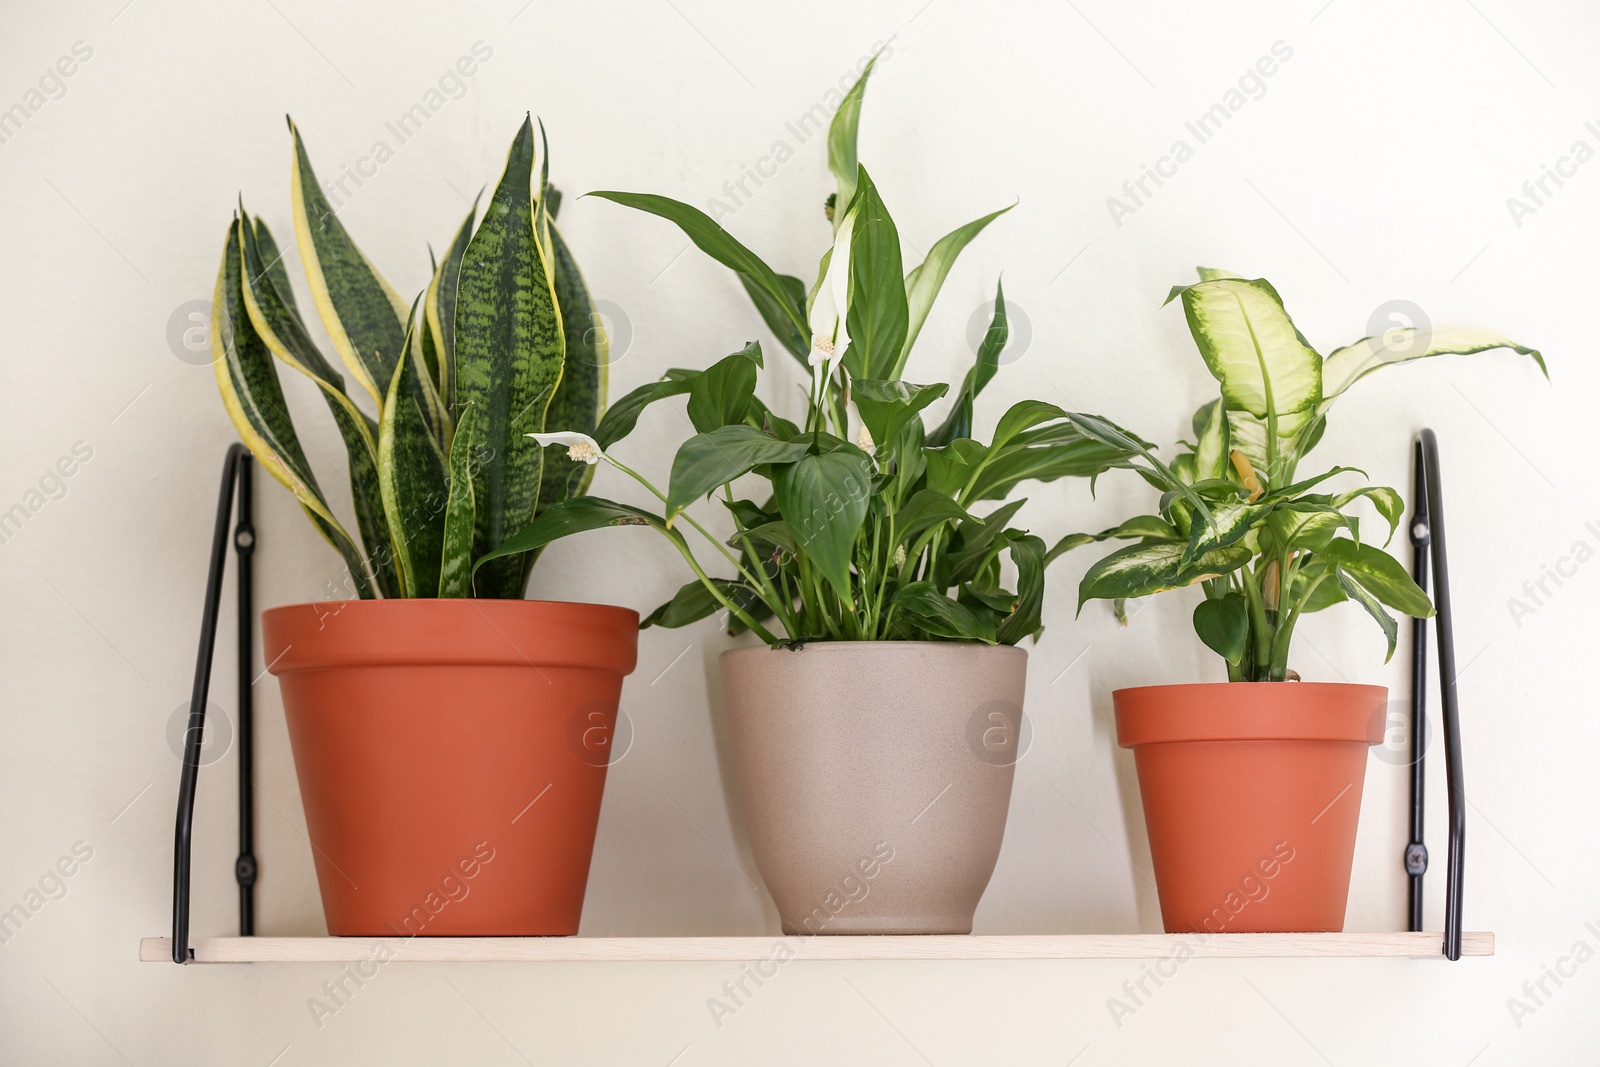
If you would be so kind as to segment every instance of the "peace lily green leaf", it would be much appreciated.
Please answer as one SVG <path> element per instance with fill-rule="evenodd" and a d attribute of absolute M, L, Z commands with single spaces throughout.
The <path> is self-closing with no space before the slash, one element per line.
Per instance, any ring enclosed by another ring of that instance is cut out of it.
<path fill-rule="evenodd" d="M 777 520 L 762 523 L 734 535 L 727 543 L 736 546 L 747 540 L 756 547 L 763 546 L 780 549 L 790 555 L 797 554 L 801 547 L 785 521 Z"/>
<path fill-rule="evenodd" d="M 338 354 L 356 380 L 379 402 L 402 354 L 408 306 L 355 245 L 317 181 L 296 125 L 289 119 L 294 151 L 292 174 L 293 215 L 300 254 L 317 310 Z"/>
<path fill-rule="evenodd" d="M 977 465 L 981 463 L 988 454 L 987 447 L 974 440 L 961 438 L 941 447 L 929 447 L 924 454 L 927 466 L 927 488 L 946 495 L 955 494 L 966 485 Z"/>
<path fill-rule="evenodd" d="M 472 235 L 479 198 L 475 198 L 468 215 L 458 229 L 444 255 L 437 265 L 425 295 L 424 316 L 436 359 L 435 382 L 438 394 L 449 409 L 454 412 L 454 383 L 455 323 L 460 263 Z"/>
<path fill-rule="evenodd" d="M 968 521 L 981 525 L 984 520 L 978 519 L 948 496 L 924 488 L 914 494 L 903 509 L 895 517 L 895 535 L 896 545 L 908 544 L 929 528 L 945 522 L 959 522 Z"/>
<path fill-rule="evenodd" d="M 478 595 L 520 599 L 525 586 L 525 562 L 511 559 L 483 570 L 484 554 L 531 521 L 537 508 L 543 468 L 540 446 L 528 434 L 543 432 L 548 407 L 562 373 L 564 342 L 561 323 L 536 231 L 532 196 L 534 147 L 531 120 L 525 119 L 510 148 L 505 172 L 463 254 L 459 274 L 455 334 L 456 404 L 477 407 L 480 444 L 489 459 L 474 474 Z"/>
<path fill-rule="evenodd" d="M 994 622 L 991 615 L 975 612 L 945 595 L 928 582 L 920 581 L 907 584 L 899 590 L 894 606 L 903 616 L 907 616 L 921 628 L 938 636 L 950 639 L 976 641 L 991 645 L 997 643 Z"/>
<path fill-rule="evenodd" d="M 958 527 L 950 549 L 941 562 L 941 568 L 938 576 L 946 586 L 957 585 L 974 579 L 986 560 L 1000 550 L 995 543 L 1005 533 L 1007 525 L 1026 503 L 1026 498 L 1005 503 L 983 517 L 975 516 Z"/>
<path fill-rule="evenodd" d="M 444 519 L 438 594 L 440 598 L 458 598 L 471 596 L 472 558 L 475 527 L 475 506 L 471 470 L 476 462 L 476 408 L 468 407 L 461 414 L 457 423 L 448 462 L 448 488 Z"/>
<path fill-rule="evenodd" d="M 892 376 L 897 377 L 902 373 L 912 348 L 953 265 L 966 246 L 994 220 L 1012 209 L 1013 204 L 971 221 L 940 238 L 933 246 L 924 260 L 905 277 L 904 285 L 908 308 L 908 330 Z M 975 396 L 993 375 L 999 351 L 1005 344 L 1005 326 L 1003 295 L 997 293 L 995 317 L 984 343 L 988 344 L 997 324 L 1001 330 L 985 378 L 975 383 L 970 395 Z M 984 355 L 980 350 L 978 368 L 984 368 Z"/>
<path fill-rule="evenodd" d="M 807 294 L 804 283 L 800 279 L 784 274 L 775 274 L 776 283 L 787 294 L 784 300 L 777 300 L 749 276 L 741 273 L 739 278 L 765 323 L 784 347 L 803 364 L 807 363 L 810 347 L 810 338 L 797 328 L 794 317 L 795 310 L 806 306 Z"/>
<path fill-rule="evenodd" d="M 1547 378 L 1548 371 L 1540 351 L 1522 345 L 1494 331 L 1472 327 L 1445 326 L 1428 330 L 1409 328 L 1392 330 L 1381 336 L 1368 337 L 1330 353 L 1323 366 L 1323 399 L 1320 410 L 1325 411 L 1334 400 L 1358 380 L 1387 366 L 1442 355 L 1462 355 L 1503 348 L 1532 357 Z"/>
<path fill-rule="evenodd" d="M 793 292 L 781 282 L 769 266 L 699 209 L 664 196 L 613 191 L 597 191 L 589 194 L 662 217 L 678 225 L 696 246 L 719 262 L 745 276 L 776 303 L 799 332 L 809 338 L 809 330 L 802 309 L 792 304 Z"/>
<path fill-rule="evenodd" d="M 1237 666 L 1242 660 L 1249 634 L 1249 614 L 1245 597 L 1237 592 L 1230 592 L 1219 598 L 1206 600 L 1197 605 L 1193 614 L 1193 624 L 1197 634 L 1206 645 L 1232 665 Z"/>
<path fill-rule="evenodd" d="M 1017 594 L 1015 606 L 997 627 L 996 639 L 999 644 L 1014 645 L 1026 637 L 1035 636 L 1042 628 L 1041 617 L 1044 593 L 1044 573 L 1046 565 L 1046 552 L 1043 540 L 1034 535 L 1020 535 L 1009 538 L 1009 551 L 1011 559 L 1017 570 Z"/>
<path fill-rule="evenodd" d="M 554 290 L 561 318 L 564 342 L 564 359 L 560 381 L 545 415 L 544 430 L 594 433 L 604 402 L 607 385 L 609 354 L 608 340 L 601 316 L 597 312 L 581 271 L 559 230 L 551 223 L 548 228 L 554 266 Z M 595 466 L 570 460 L 563 451 L 546 452 L 539 499 L 541 506 L 585 492 L 593 477 Z"/>
<path fill-rule="evenodd" d="M 664 379 L 638 387 L 608 407 L 595 430 L 593 435 L 604 451 L 631 433 L 644 409 L 656 401 L 691 392 L 694 377 L 678 379 Z"/>
<path fill-rule="evenodd" d="M 423 377 L 415 357 L 403 355 L 392 379 L 379 422 L 379 466 L 383 505 L 396 550 L 404 597 L 438 597 L 444 547 L 444 525 L 439 516 L 447 510 L 449 493 L 445 463 L 419 402 Z M 408 324 L 407 347 L 416 322 Z"/>
<path fill-rule="evenodd" d="M 668 602 L 662 604 L 641 621 L 640 629 L 658 626 L 665 628 L 681 628 L 708 617 L 723 609 L 723 605 L 701 581 L 696 580 L 681 587 Z M 758 601 L 755 591 L 742 582 L 712 578 L 710 582 L 728 598 L 747 610 Z"/>
<path fill-rule="evenodd" d="M 272 354 L 250 322 L 243 295 L 242 234 L 244 223 L 236 217 L 230 226 L 215 289 L 211 322 L 213 367 L 224 404 L 237 433 L 264 469 L 293 493 L 320 532 L 339 552 L 362 599 L 374 596 L 363 556 L 330 510 L 303 451 L 286 406 Z M 374 552 L 389 550 L 384 546 L 374 546 Z"/>
<path fill-rule="evenodd" d="M 1321 380 L 1322 362 L 1318 354 L 1304 343 L 1275 290 L 1268 281 L 1221 278 L 1175 289 L 1173 295 L 1180 295 L 1194 339 L 1208 367 L 1221 384 L 1225 403 L 1262 419 L 1315 409 L 1322 398 Z"/>
<path fill-rule="evenodd" d="M 1087 438 L 1079 438 L 1047 446 L 1019 447 L 1014 443 L 989 460 L 972 486 L 970 501 L 1003 499 L 1021 482 L 1031 480 L 1046 482 L 1069 476 L 1093 478 L 1115 466 L 1126 465 L 1119 451 Z"/>
<path fill-rule="evenodd" d="M 1100 560 L 1089 569 L 1080 583 L 1078 608 L 1091 599 L 1133 598 L 1182 587 L 1227 574 L 1249 563 L 1252 558 L 1252 550 L 1240 544 L 1234 544 L 1206 554 L 1192 561 L 1187 568 L 1181 566 L 1188 546 L 1175 542 L 1160 542 L 1128 546 Z"/>
<path fill-rule="evenodd" d="M 862 451 L 846 444 L 833 451 L 807 455 L 776 469 L 772 475 L 776 500 L 801 549 L 848 606 L 853 603 L 850 575 L 852 549 L 867 513 L 871 484 L 871 459 Z"/>
<path fill-rule="evenodd" d="M 851 397 L 871 437 L 880 447 L 894 442 L 904 426 L 922 410 L 948 392 L 948 385 L 941 383 L 930 385 L 917 385 L 900 381 L 858 378 L 851 381 Z"/>
<path fill-rule="evenodd" d="M 1025 399 L 1015 404 L 1004 413 L 998 422 L 991 443 L 991 450 L 998 452 L 1020 434 L 1044 423 L 1066 418 L 1066 413 L 1056 404 L 1030 399 Z"/>
<path fill-rule="evenodd" d="M 979 346 L 974 366 L 968 370 L 956 401 L 944 422 L 928 438 L 935 445 L 945 444 L 954 439 L 971 436 L 976 398 L 998 371 L 999 357 L 1009 338 L 1009 329 L 1002 284 L 997 283 L 995 307 L 989 328 Z M 920 329 L 920 322 L 916 317 L 916 304 L 912 302 L 912 324 Z M 908 283 L 908 298 L 914 298 L 912 285 Z M 916 278 L 918 272 L 914 270 L 908 281 Z M 908 337 L 907 352 L 914 337 Z"/>
<path fill-rule="evenodd" d="M 850 344 L 842 362 L 855 378 L 884 379 L 892 376 L 908 330 L 908 304 L 903 284 L 900 240 L 894 224 L 864 166 L 859 171 L 854 223 L 850 238 L 849 303 L 846 320 Z"/>
<path fill-rule="evenodd" d="M 729 425 L 737 425 L 745 422 L 755 390 L 757 371 L 763 364 L 759 342 L 752 342 L 744 348 L 724 358 L 705 370 L 691 384 L 687 413 L 696 430 L 704 433 Z"/>
<path fill-rule="evenodd" d="M 763 465 L 794 463 L 806 455 L 809 445 L 803 441 L 784 442 L 750 426 L 739 425 L 723 427 L 694 436 L 683 444 L 675 455 L 669 480 L 666 505 L 666 520 L 669 524 L 691 503 Z"/>
<path fill-rule="evenodd" d="M 1189 504 L 1206 521 L 1210 520 L 1209 508 L 1193 489 L 1155 456 L 1144 442 L 1104 417 L 1083 413 L 1069 412 L 1063 414 L 1084 436 L 1109 447 L 1127 459 L 1142 458 L 1150 465 L 1150 470 L 1140 472 L 1158 488 L 1175 493 Z"/>
<path fill-rule="evenodd" d="M 1341 573 L 1347 575 L 1387 606 L 1412 617 L 1421 618 L 1431 617 L 1435 612 L 1429 598 L 1415 583 L 1402 565 L 1386 552 L 1374 546 L 1361 544 L 1347 539 L 1336 539 L 1323 549 L 1321 555 L 1335 564 Z"/>
<path fill-rule="evenodd" d="M 856 194 L 858 170 L 857 148 L 860 113 L 866 87 L 880 53 L 875 51 L 838 108 L 830 125 L 828 140 L 828 163 L 837 183 L 835 218 L 839 219 Z"/>
<path fill-rule="evenodd" d="M 560 501 L 541 511 L 536 519 L 501 545 L 480 557 L 473 566 L 475 575 L 491 562 L 537 550 L 561 538 L 601 528 L 621 526 L 651 526 L 680 546 L 683 542 L 681 534 L 668 528 L 663 517 L 635 507 L 592 496 L 583 496 Z"/>

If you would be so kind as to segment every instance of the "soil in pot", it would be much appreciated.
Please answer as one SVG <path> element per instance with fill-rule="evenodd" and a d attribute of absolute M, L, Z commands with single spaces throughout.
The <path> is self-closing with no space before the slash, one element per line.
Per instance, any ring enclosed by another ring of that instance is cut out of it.
<path fill-rule="evenodd" d="M 776 904 L 785 934 L 967 933 L 1000 851 L 1018 753 L 1027 656 L 1022 649 L 932 642 L 812 642 L 795 649 L 746 648 L 725 652 L 720 661 L 731 774 L 757 866 Z"/>
<path fill-rule="evenodd" d="M 500 600 L 385 600 L 299 604 L 263 613 L 263 652 L 280 685 L 329 934 L 399 936 L 574 934 L 578 927 L 623 678 L 635 664 L 638 615 L 630 610 L 599 605 Z"/>
<path fill-rule="evenodd" d="M 1165 929 L 1171 933 L 1229 933 L 1283 931 L 1339 931 L 1343 929 L 1368 749 L 1382 741 L 1387 690 L 1376 686 L 1302 682 L 1171 685 L 1118 690 L 1113 694 L 1119 744 L 1133 749 Z"/>

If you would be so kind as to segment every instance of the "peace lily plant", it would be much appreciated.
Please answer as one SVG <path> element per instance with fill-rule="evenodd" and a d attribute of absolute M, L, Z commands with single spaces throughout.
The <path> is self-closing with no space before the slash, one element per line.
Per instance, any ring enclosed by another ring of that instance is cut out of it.
<path fill-rule="evenodd" d="M 663 196 L 616 192 L 591 193 L 671 220 L 703 251 L 735 271 L 774 335 L 811 373 L 809 400 L 801 422 L 783 418 L 754 395 L 764 356 L 755 342 L 702 371 L 676 370 L 618 400 L 592 434 L 535 434 L 541 444 L 566 446 L 573 461 L 606 461 L 642 484 L 663 505 L 655 512 L 591 496 L 552 503 L 531 525 L 479 560 L 480 568 L 507 554 L 530 553 L 561 537 L 605 526 L 639 524 L 655 527 L 682 555 L 697 578 L 648 617 L 644 625 L 683 626 L 721 610 L 770 644 L 808 640 L 955 640 L 1010 645 L 1040 632 L 1045 566 L 1055 556 L 1038 536 L 1011 524 L 1025 500 L 1013 500 L 979 515 L 982 505 L 1005 501 L 1022 481 L 1096 475 L 1123 460 L 1120 449 L 1079 432 L 1053 404 L 1026 399 L 1007 410 L 987 443 L 972 437 L 974 401 L 995 375 L 1008 334 L 1004 295 L 997 287 L 993 320 L 947 418 L 927 427 L 921 412 L 952 391 L 947 384 L 913 384 L 902 379 L 912 348 L 950 268 L 963 248 L 1006 208 L 976 219 L 938 240 L 922 264 L 905 273 L 898 230 L 867 170 L 856 161 L 856 133 L 870 62 L 832 122 L 828 160 L 838 185 L 826 208 L 834 230 L 812 284 L 780 274 L 695 207 Z M 612 454 L 650 403 L 686 393 L 695 434 L 677 450 L 664 492 Z M 705 497 L 715 497 L 734 525 L 727 541 L 711 533 L 688 509 Z M 729 576 L 711 577 L 683 532 L 685 525 L 701 537 Z M 734 483 L 751 473 L 768 483 L 754 496 L 735 491 Z M 1002 579 L 1002 556 L 1016 568 L 1014 591 Z"/>
<path fill-rule="evenodd" d="M 1101 416 L 1073 413 L 1067 417 L 1084 436 L 1108 447 L 1163 493 L 1159 513 L 1135 518 L 1100 533 L 1070 537 L 1063 547 L 1114 538 L 1138 540 L 1093 564 L 1081 582 L 1079 600 L 1133 598 L 1200 583 L 1207 597 L 1195 608 L 1193 624 L 1202 641 L 1226 661 L 1231 681 L 1284 681 L 1294 628 L 1301 617 L 1347 600 L 1358 603 L 1382 628 L 1392 658 L 1399 628 L 1390 610 L 1418 618 L 1432 615 L 1430 600 L 1385 548 L 1362 539 L 1352 504 L 1369 500 L 1388 525 L 1385 546 L 1401 521 L 1404 504 L 1396 489 L 1370 485 L 1330 492 L 1325 482 L 1361 470 L 1338 465 L 1306 478 L 1297 477 L 1300 461 L 1320 442 L 1331 407 L 1352 385 L 1376 371 L 1422 358 L 1506 348 L 1531 357 L 1545 370 L 1541 354 L 1489 330 L 1467 327 L 1393 329 L 1319 356 L 1296 328 L 1271 282 L 1200 267 L 1200 282 L 1172 288 L 1167 301 L 1181 300 L 1197 349 L 1221 387 L 1221 397 L 1200 408 L 1191 420 L 1195 437 L 1169 465 L 1157 458 L 1142 441 Z"/>
<path fill-rule="evenodd" d="M 1138 597 L 1198 584 L 1206 594 L 1192 616 L 1196 633 L 1226 661 L 1229 683 L 1137 686 L 1113 691 L 1118 744 L 1133 749 L 1165 927 L 1171 933 L 1343 930 L 1368 747 L 1382 742 L 1388 691 L 1382 686 L 1300 681 L 1288 665 L 1295 625 L 1305 615 L 1351 599 L 1382 627 L 1392 657 L 1399 627 L 1391 611 L 1422 618 L 1434 612 L 1428 598 L 1396 560 L 1364 534 L 1352 506 L 1365 499 L 1381 514 L 1391 539 L 1404 510 L 1393 488 L 1362 484 L 1335 491 L 1330 484 L 1363 472 L 1339 465 L 1302 477 L 1299 465 L 1320 441 L 1333 404 L 1358 381 L 1390 365 L 1440 355 L 1505 348 L 1530 356 L 1544 369 L 1539 353 L 1491 331 L 1459 327 L 1393 330 L 1320 356 L 1295 326 L 1270 282 L 1201 268 L 1199 283 L 1174 288 L 1168 298 L 1181 300 L 1197 347 L 1222 393 L 1193 416 L 1194 441 L 1165 463 L 1141 440 L 1100 416 L 1073 413 L 1068 419 L 1085 436 L 1111 449 L 1162 493 L 1158 511 L 1069 544 L 1117 538 L 1137 541 L 1092 565 L 1081 582 L 1079 601 Z"/>
<path fill-rule="evenodd" d="M 554 222 L 559 197 L 547 183 L 548 153 L 525 118 L 511 143 L 504 170 L 479 219 L 476 203 L 432 268 L 426 290 L 404 300 L 355 243 L 318 183 L 299 132 L 291 121 L 293 228 L 315 315 L 301 312 L 282 254 L 263 220 L 241 209 L 229 226 L 215 292 L 212 331 L 216 378 L 234 427 L 264 469 L 289 488 L 318 531 L 337 548 L 349 572 L 352 599 L 277 607 L 263 613 L 262 640 L 267 666 L 279 679 L 331 935 L 546 935 L 577 931 L 622 678 L 635 664 L 639 616 L 628 608 L 522 600 L 536 553 L 499 553 L 488 566 L 473 565 L 545 508 L 583 492 L 592 468 L 541 448 L 529 433 L 594 431 L 605 387 L 606 344 L 580 271 Z M 278 360 L 314 380 L 329 408 L 348 455 L 355 533 L 331 509 L 289 413 L 276 368 Z M 413 904 L 435 896 L 442 857 L 459 858 L 463 878 L 493 859 L 491 880 L 512 888 L 478 892 L 441 914 Z M 527 805 L 526 784 L 536 777 L 564 799 L 530 831 L 482 832 Z M 311 331 L 317 319 L 344 368 L 339 370 Z M 581 721 L 581 743 L 567 728 Z"/>

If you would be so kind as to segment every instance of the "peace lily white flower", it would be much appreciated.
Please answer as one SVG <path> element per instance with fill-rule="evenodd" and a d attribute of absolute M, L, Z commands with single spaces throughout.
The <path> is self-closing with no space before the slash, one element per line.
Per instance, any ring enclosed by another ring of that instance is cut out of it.
<path fill-rule="evenodd" d="M 895 551 L 893 559 L 893 566 L 900 567 L 905 564 L 907 557 L 906 549 L 904 545 L 898 545 Z"/>
<path fill-rule="evenodd" d="M 814 339 L 808 362 L 815 368 L 831 362 L 848 348 L 849 340 L 847 329 L 850 273 L 850 249 L 857 209 L 853 203 L 837 229 L 833 246 L 825 258 L 822 274 L 813 293 L 807 321 Z"/>
<path fill-rule="evenodd" d="M 539 434 L 526 434 L 542 446 L 566 446 L 569 459 L 592 465 L 597 463 L 603 456 L 603 451 L 597 441 L 588 435 L 577 432 L 556 432 Z"/>
<path fill-rule="evenodd" d="M 856 443 L 863 451 L 870 453 L 875 451 L 875 443 L 868 427 L 862 424 L 858 432 Z"/>
<path fill-rule="evenodd" d="M 835 344 L 830 338 L 819 335 L 812 338 L 812 347 L 808 356 L 808 364 L 813 368 L 822 367 L 833 360 L 835 353 Z"/>

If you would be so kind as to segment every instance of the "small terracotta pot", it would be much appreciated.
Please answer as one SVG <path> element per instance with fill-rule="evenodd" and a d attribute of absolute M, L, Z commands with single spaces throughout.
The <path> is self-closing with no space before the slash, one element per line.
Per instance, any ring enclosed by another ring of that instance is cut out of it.
<path fill-rule="evenodd" d="M 263 646 L 270 671 L 278 675 L 329 934 L 372 936 L 571 935 L 578 928 L 622 681 L 635 665 L 638 615 L 610 606 L 506 600 L 395 600 L 304 603 L 263 612 Z"/>
<path fill-rule="evenodd" d="M 1019 745 L 1027 655 L 1020 649 L 943 642 L 812 642 L 795 649 L 746 648 L 723 653 L 720 660 L 731 774 L 757 866 L 776 903 L 785 934 L 969 934 L 975 909 L 992 874 L 1002 842 Z"/>
<path fill-rule="evenodd" d="M 1134 753 L 1165 929 L 1170 933 L 1302 931 L 1339 931 L 1343 929 L 1368 748 L 1383 741 L 1387 689 L 1376 686 L 1303 682 L 1240 683 L 1147 686 L 1113 692 L 1118 742 Z"/>

